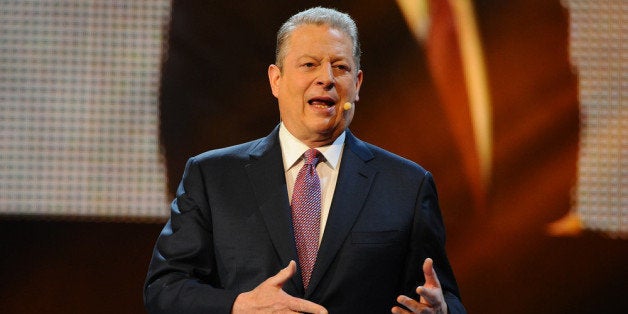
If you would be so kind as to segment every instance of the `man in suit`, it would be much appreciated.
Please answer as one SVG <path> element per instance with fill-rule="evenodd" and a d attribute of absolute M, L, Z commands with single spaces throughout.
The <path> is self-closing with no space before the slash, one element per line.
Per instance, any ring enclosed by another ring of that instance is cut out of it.
<path fill-rule="evenodd" d="M 356 138 L 348 129 L 353 116 L 363 76 L 360 66 L 360 50 L 355 22 L 347 15 L 331 9 L 313 8 L 292 16 L 278 31 L 276 64 L 269 66 L 268 75 L 273 95 L 277 98 L 282 122 L 267 137 L 235 146 L 206 152 L 189 160 L 171 208 L 171 217 L 157 240 L 144 290 L 146 308 L 151 313 L 415 313 L 464 313 L 457 286 L 444 249 L 445 234 L 432 175 L 416 164 Z"/>

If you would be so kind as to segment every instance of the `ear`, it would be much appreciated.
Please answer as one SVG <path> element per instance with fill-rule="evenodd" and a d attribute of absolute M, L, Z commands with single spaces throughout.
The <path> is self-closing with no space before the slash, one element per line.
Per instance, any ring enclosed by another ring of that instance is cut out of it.
<path fill-rule="evenodd" d="M 271 64 L 268 69 L 268 75 L 269 81 L 273 95 L 277 98 L 279 94 L 279 86 L 281 78 L 281 71 L 277 65 L 273 64 Z"/>
<path fill-rule="evenodd" d="M 359 70 L 356 77 L 356 92 L 354 100 L 355 102 L 359 101 L 359 93 L 360 89 L 363 79 L 363 71 L 361 70 Z"/>

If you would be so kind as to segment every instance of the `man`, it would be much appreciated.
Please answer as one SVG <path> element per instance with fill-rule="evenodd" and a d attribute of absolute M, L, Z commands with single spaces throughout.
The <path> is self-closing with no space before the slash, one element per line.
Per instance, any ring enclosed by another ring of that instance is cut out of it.
<path fill-rule="evenodd" d="M 432 175 L 416 164 L 359 140 L 349 130 L 363 77 L 359 61 L 360 51 L 355 23 L 348 15 L 331 9 L 314 8 L 294 15 L 278 31 L 276 64 L 269 66 L 268 75 L 273 95 L 277 98 L 282 123 L 267 137 L 236 146 L 207 152 L 189 160 L 172 207 L 171 218 L 157 240 L 144 291 L 146 308 L 151 313 L 397 313 L 464 313 L 455 280 L 444 249 L 444 229 Z"/>

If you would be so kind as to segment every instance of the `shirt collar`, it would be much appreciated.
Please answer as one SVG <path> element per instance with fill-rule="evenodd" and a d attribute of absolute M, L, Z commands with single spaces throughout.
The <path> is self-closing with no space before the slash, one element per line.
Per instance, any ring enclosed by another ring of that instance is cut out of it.
<path fill-rule="evenodd" d="M 284 170 L 287 171 L 300 161 L 305 151 L 306 151 L 310 148 L 291 134 L 281 122 L 279 132 L 279 137 L 283 158 Z M 325 158 L 325 163 L 329 165 L 333 170 L 337 167 L 341 156 L 346 136 L 344 130 L 333 143 L 328 145 L 322 146 L 317 148 L 323 155 Z"/>

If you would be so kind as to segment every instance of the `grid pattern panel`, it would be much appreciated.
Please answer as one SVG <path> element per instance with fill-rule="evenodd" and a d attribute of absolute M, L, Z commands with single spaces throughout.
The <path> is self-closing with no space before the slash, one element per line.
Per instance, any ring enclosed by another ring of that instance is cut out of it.
<path fill-rule="evenodd" d="M 12 215 L 40 215 L 119 218 L 165 217 L 167 213 L 165 168 L 159 145 L 158 86 L 164 27 L 169 18 L 170 0 L 96 1 L 89 0 L 37 1 L 3 1 L 0 10 L 0 213 Z"/>
<path fill-rule="evenodd" d="M 581 113 L 581 129 L 577 187 L 574 201 L 576 210 L 586 229 L 605 232 L 613 236 L 628 237 L 628 105 L 624 98 L 628 88 L 628 24 L 628 1 L 610 0 L 597 1 L 577 0 L 565 0 L 570 12 L 571 23 L 570 30 L 570 48 L 572 61 L 578 69 Z"/>

